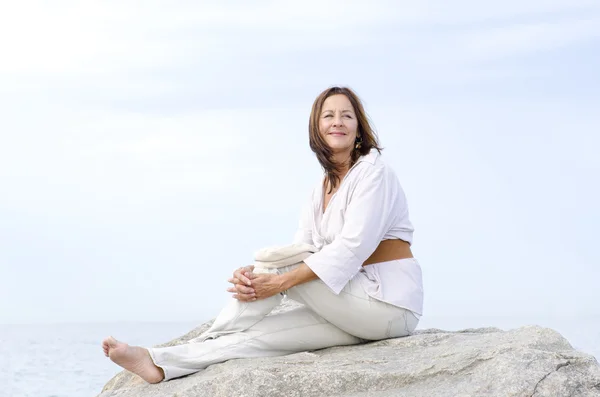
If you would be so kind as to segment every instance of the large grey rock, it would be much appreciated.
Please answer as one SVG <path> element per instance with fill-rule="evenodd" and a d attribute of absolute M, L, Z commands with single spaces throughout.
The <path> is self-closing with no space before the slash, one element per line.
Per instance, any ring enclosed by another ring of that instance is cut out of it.
<path fill-rule="evenodd" d="M 180 397 L 213 396 L 243 397 L 312 396 L 385 397 L 398 396 L 441 397 L 462 396 L 584 397 L 600 396 L 600 366 L 593 356 L 574 350 L 565 338 L 553 330 L 536 326 L 529 326 L 507 331 L 494 328 L 474 329 L 452 332 L 435 329 L 420 331 L 409 337 L 391 339 L 355 346 L 331 348 L 279 357 L 234 360 L 214 365 L 199 373 L 151 386 L 125 370 L 108 382 L 99 397 Z M 182 337 L 161 346 L 180 344 L 197 336 L 209 327 L 208 322 Z M 289 310 L 295 303 L 285 301 L 276 312 Z"/>

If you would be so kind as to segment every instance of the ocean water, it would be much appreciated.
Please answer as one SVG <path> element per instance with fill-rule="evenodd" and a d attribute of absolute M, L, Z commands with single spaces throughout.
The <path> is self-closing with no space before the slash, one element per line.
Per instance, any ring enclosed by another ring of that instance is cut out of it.
<path fill-rule="evenodd" d="M 111 323 L 89 324 L 23 325 L 0 325 L 0 397 L 92 397 L 97 395 L 108 380 L 121 370 L 102 354 L 100 343 L 105 336 L 112 335 L 131 344 L 149 346 L 165 342 L 186 333 L 199 323 Z M 521 326 L 535 324 L 555 329 L 568 339 L 574 348 L 592 354 L 600 361 L 600 316 L 556 317 L 484 317 L 429 317 L 422 318 L 419 329 L 434 328 L 454 330 L 492 326 L 507 330 Z"/>

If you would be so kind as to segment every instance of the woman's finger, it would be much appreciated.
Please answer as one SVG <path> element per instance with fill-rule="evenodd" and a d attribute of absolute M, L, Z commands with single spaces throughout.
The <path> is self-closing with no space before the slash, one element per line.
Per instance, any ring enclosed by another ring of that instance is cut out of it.
<path fill-rule="evenodd" d="M 255 290 L 253 288 L 245 286 L 242 284 L 236 284 L 235 287 L 238 293 L 247 294 L 254 294 L 255 292 Z"/>
<path fill-rule="evenodd" d="M 240 280 L 242 284 L 245 284 L 249 286 L 251 285 L 251 280 L 242 273 L 246 271 L 244 268 L 242 271 L 239 270 L 234 273 L 234 278 L 236 278 Z"/>
<path fill-rule="evenodd" d="M 243 295 L 254 296 L 256 291 L 252 288 L 238 283 L 239 284 L 235 284 L 231 287 L 227 288 L 227 292 L 235 293 L 238 294 Z"/>
<path fill-rule="evenodd" d="M 249 272 L 248 274 L 248 271 L 245 275 L 251 280 L 253 280 L 261 276 L 259 275 L 261 274 L 252 273 L 254 272 Z"/>
<path fill-rule="evenodd" d="M 233 297 L 234 298 L 240 301 L 247 302 L 255 301 L 256 299 L 256 297 L 242 294 L 234 294 Z"/>

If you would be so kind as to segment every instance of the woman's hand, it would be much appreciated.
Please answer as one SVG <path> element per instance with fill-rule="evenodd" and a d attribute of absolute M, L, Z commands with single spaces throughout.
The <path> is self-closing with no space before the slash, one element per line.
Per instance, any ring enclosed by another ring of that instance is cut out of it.
<path fill-rule="evenodd" d="M 283 276 L 276 274 L 263 273 L 259 274 L 252 273 L 248 275 L 251 280 L 252 286 L 254 290 L 254 300 L 266 299 L 279 293 L 284 291 L 283 284 Z"/>
<path fill-rule="evenodd" d="M 233 298 L 246 302 L 254 301 L 267 298 L 283 291 L 282 284 L 282 277 L 275 274 L 256 274 L 245 271 L 246 268 L 240 268 L 234 273 L 234 277 L 229 279 L 228 281 L 235 285 L 227 289 L 228 292 L 234 293 Z M 240 282 L 242 276 L 249 281 L 245 285 Z"/>
<path fill-rule="evenodd" d="M 233 284 L 233 287 L 227 289 L 228 292 L 234 293 L 233 297 L 238 300 L 246 302 L 256 300 L 254 290 L 251 286 L 251 281 L 249 277 L 252 273 L 254 266 L 247 266 L 235 270 L 232 278 L 228 279 L 227 281 Z"/>
<path fill-rule="evenodd" d="M 250 275 L 254 269 L 254 265 L 249 265 L 251 266 L 242 267 L 235 270 L 232 278 L 228 279 L 228 283 L 229 282 L 235 285 L 236 284 L 243 284 L 249 286 L 251 285 L 251 281 L 248 277 L 249 273 Z"/>

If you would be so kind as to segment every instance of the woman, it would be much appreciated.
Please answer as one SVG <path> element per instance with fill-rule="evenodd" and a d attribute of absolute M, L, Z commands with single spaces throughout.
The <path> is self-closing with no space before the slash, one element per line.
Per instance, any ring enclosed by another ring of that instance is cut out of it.
<path fill-rule="evenodd" d="M 394 172 L 381 158 L 381 150 L 358 96 L 348 88 L 332 87 L 317 96 L 312 108 L 309 125 L 310 146 L 324 170 L 324 177 L 314 190 L 302 215 L 294 243 L 313 245 L 317 251 L 302 262 L 280 268 L 268 274 L 255 274 L 252 267 L 237 269 L 229 280 L 234 299 L 223 310 L 206 333 L 186 344 L 163 348 L 146 348 L 130 346 L 111 337 L 103 341 L 103 352 L 114 362 L 151 383 L 156 383 L 196 372 L 212 364 L 232 359 L 283 355 L 298 352 L 409 335 L 416 327 L 422 313 L 423 297 L 421 268 L 410 249 L 413 232 L 403 191 Z M 291 311 L 265 317 L 281 300 L 284 294 L 304 305 Z"/>

